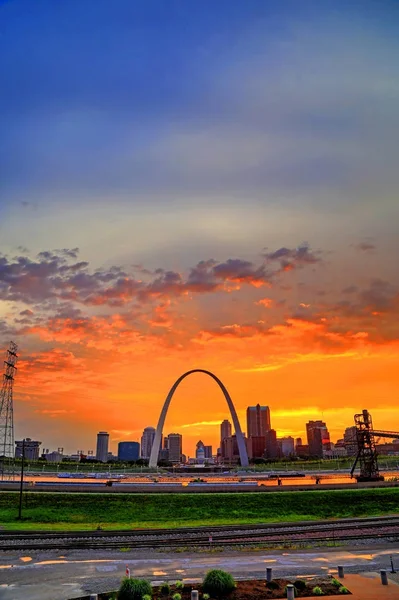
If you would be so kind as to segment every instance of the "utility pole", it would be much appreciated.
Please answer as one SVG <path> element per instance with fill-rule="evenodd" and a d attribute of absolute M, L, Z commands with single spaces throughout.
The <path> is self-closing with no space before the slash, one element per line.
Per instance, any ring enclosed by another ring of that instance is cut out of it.
<path fill-rule="evenodd" d="M 0 391 L 0 479 L 13 479 L 14 471 L 14 452 L 15 454 L 14 441 L 13 408 L 13 392 L 14 378 L 17 370 L 16 363 L 18 358 L 17 351 L 17 346 L 14 342 L 10 342 L 4 363 L 4 369 L 2 385 Z"/>
<path fill-rule="evenodd" d="M 22 453 L 21 474 L 20 482 L 19 503 L 19 508 L 18 519 L 21 520 L 22 518 L 22 508 L 23 486 L 24 469 L 25 449 L 25 439 L 23 439 L 22 446 Z"/>

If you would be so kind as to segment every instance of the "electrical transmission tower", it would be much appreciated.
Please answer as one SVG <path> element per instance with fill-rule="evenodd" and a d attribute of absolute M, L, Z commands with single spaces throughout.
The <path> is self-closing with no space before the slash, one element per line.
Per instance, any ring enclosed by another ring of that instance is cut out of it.
<path fill-rule="evenodd" d="M 11 341 L 9 347 L 6 353 L 6 358 L 4 362 L 4 369 L 3 380 L 0 395 L 0 479 L 13 478 L 14 470 L 14 457 L 15 453 L 14 446 L 13 400 L 13 387 L 16 370 L 16 363 L 18 358 L 17 351 L 17 345 Z"/>

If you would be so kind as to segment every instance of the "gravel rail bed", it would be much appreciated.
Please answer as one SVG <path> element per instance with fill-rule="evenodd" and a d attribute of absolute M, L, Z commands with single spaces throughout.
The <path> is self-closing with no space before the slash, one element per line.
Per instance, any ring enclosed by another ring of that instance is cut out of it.
<path fill-rule="evenodd" d="M 133 547 L 147 548 L 201 546 L 231 546 L 238 545 L 275 544 L 287 542 L 339 541 L 340 540 L 375 539 L 388 538 L 399 541 L 399 518 L 388 517 L 377 519 L 358 519 L 314 524 L 310 523 L 283 525 L 269 525 L 173 530 L 118 532 L 112 532 L 56 533 L 43 533 L 33 532 L 29 534 L 20 532 L 16 535 L 10 532 L 0 534 L 0 551 L 23 549 L 26 550 L 60 548 L 110 548 Z"/>

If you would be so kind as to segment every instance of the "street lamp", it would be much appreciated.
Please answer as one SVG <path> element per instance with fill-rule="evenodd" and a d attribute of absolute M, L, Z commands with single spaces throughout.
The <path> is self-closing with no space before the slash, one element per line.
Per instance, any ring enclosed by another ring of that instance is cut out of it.
<path fill-rule="evenodd" d="M 25 439 L 23 439 L 22 444 L 22 453 L 21 474 L 20 483 L 19 502 L 19 506 L 18 519 L 20 520 L 22 517 L 22 503 L 23 483 L 24 469 L 25 449 Z"/>

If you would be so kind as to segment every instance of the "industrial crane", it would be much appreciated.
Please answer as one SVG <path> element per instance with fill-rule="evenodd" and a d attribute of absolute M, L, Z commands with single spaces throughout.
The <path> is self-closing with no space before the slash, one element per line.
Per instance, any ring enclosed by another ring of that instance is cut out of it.
<path fill-rule="evenodd" d="M 361 414 L 356 414 L 354 417 L 356 428 L 356 440 L 358 452 L 350 473 L 352 478 L 358 462 L 360 466 L 360 473 L 356 477 L 357 481 L 361 482 L 378 481 L 383 481 L 384 477 L 379 472 L 377 456 L 377 451 L 375 441 L 375 437 L 382 438 L 399 439 L 399 432 L 374 430 L 371 416 L 368 410 L 364 409 Z"/>

